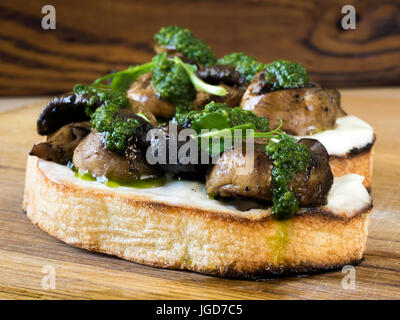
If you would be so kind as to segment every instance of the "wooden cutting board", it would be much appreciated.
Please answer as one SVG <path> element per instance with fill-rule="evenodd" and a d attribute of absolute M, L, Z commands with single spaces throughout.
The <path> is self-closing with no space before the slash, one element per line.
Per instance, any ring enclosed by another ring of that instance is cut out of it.
<path fill-rule="evenodd" d="M 71 247 L 51 237 L 30 222 L 21 209 L 24 181 L 26 157 L 33 143 L 41 139 L 35 132 L 36 119 L 43 103 L 39 103 L 0 114 L 0 298 L 11 299 L 218 299 L 400 299 L 400 110 L 400 89 L 342 90 L 342 106 L 350 113 L 358 116 L 373 125 L 377 136 L 373 185 L 374 210 L 371 216 L 367 249 L 364 262 L 355 268 L 355 288 L 341 285 L 346 274 L 339 271 L 308 276 L 256 281 L 228 280 L 189 272 L 166 270 L 144 266 L 102 254 L 94 253 Z M 55 287 L 48 286 L 49 270 L 55 273 Z"/>

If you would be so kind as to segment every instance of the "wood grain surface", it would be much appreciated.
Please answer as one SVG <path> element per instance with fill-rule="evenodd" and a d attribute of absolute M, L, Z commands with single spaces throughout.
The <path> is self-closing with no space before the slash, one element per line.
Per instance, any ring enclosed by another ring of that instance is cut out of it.
<path fill-rule="evenodd" d="M 35 132 L 36 118 L 44 102 L 0 114 L 0 298 L 11 299 L 283 299 L 400 299 L 400 156 L 399 119 L 400 89 L 377 89 L 373 90 L 342 90 L 343 106 L 347 111 L 364 119 L 374 126 L 377 137 L 373 186 L 374 210 L 372 214 L 365 260 L 356 269 L 356 289 L 346 290 L 342 288 L 342 280 L 345 275 L 339 271 L 308 276 L 256 281 L 229 280 L 187 272 L 158 269 L 141 265 L 116 258 L 71 247 L 51 237 L 30 222 L 21 209 L 26 159 L 32 144 L 40 139 Z M 43 269 L 46 265 L 54 267 L 56 272 L 56 289 L 47 291 L 42 287 Z"/>
<path fill-rule="evenodd" d="M 88 83 L 113 69 L 119 70 L 131 65 L 149 61 L 153 55 L 153 35 L 163 26 L 174 24 L 190 28 L 195 34 L 209 43 L 218 56 L 235 51 L 243 51 L 264 62 L 282 58 L 300 62 L 308 68 L 312 78 L 326 86 L 341 86 L 400 85 L 400 0 L 377 1 L 373 0 L 251 0 L 247 1 L 187 0 L 152 1 L 142 0 L 54 0 L 50 3 L 56 7 L 56 30 L 45 30 L 41 29 L 42 6 L 48 4 L 48 0 L 1 0 L 0 5 L 0 95 L 39 95 L 69 91 L 75 83 Z M 341 29 L 342 7 L 346 4 L 354 4 L 357 14 L 356 30 L 345 30 Z"/>

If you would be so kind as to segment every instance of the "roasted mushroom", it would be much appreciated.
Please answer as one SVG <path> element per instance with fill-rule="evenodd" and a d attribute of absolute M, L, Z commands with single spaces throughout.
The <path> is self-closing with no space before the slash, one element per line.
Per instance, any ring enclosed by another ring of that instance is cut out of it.
<path fill-rule="evenodd" d="M 207 168 L 207 164 L 201 164 L 203 159 L 208 159 L 208 154 L 203 154 L 201 150 L 198 147 L 198 143 L 189 136 L 187 136 L 185 140 L 178 138 L 181 130 L 187 129 L 181 126 L 176 126 L 172 125 L 159 126 L 151 135 L 151 149 L 155 159 L 158 159 L 160 163 L 160 167 L 165 171 L 184 178 L 197 178 L 204 179 L 204 175 Z M 170 130 L 175 127 L 177 128 L 176 132 Z M 195 152 L 195 154 L 190 154 L 191 150 Z M 186 145 L 185 149 L 180 149 Z M 170 153 L 172 152 L 176 153 L 173 155 Z M 160 152 L 164 152 L 163 156 Z"/>
<path fill-rule="evenodd" d="M 90 122 L 77 122 L 75 123 L 71 123 L 66 125 L 47 137 L 47 141 L 34 145 L 30 153 L 30 155 L 36 156 L 42 159 L 55 162 L 61 164 L 67 164 L 72 159 L 73 153 L 76 147 L 80 142 L 83 139 L 90 133 Z"/>
<path fill-rule="evenodd" d="M 240 196 L 272 201 L 272 176 L 273 164 L 267 155 L 264 150 L 264 145 L 255 145 L 254 152 L 248 152 L 234 149 L 224 152 L 214 165 L 208 171 L 206 177 L 206 187 L 207 193 L 216 197 L 233 197 Z M 301 206 L 308 207 L 326 204 L 327 195 L 333 182 L 333 176 L 329 164 L 329 157 L 326 150 L 322 144 L 314 139 L 301 139 L 298 143 L 305 144 L 309 149 L 311 153 L 311 159 L 304 173 L 295 175 L 291 181 L 290 186 Z M 253 161 L 253 166 L 249 165 Z"/>
<path fill-rule="evenodd" d="M 168 102 L 161 99 L 155 90 L 152 84 L 152 73 L 150 72 L 141 76 L 132 84 L 130 88 L 127 92 L 127 96 L 134 101 L 139 102 L 143 106 L 143 110 L 152 114 L 157 117 L 170 118 L 175 114 L 175 106 Z"/>
<path fill-rule="evenodd" d="M 290 185 L 301 205 L 307 207 L 311 207 L 326 204 L 328 193 L 333 183 L 333 175 L 329 163 L 329 156 L 327 151 L 323 145 L 316 139 L 304 138 L 298 141 L 298 143 L 306 145 L 310 151 L 311 157 L 305 173 L 295 175 L 291 181 Z"/>
<path fill-rule="evenodd" d="M 153 113 L 152 113 L 144 108 L 144 106 L 140 103 L 136 101 L 130 100 L 131 106 L 130 111 L 141 116 L 147 120 L 151 125 L 156 126 L 158 125 L 158 122 Z"/>
<path fill-rule="evenodd" d="M 282 130 L 294 135 L 309 135 L 322 130 L 334 128 L 337 117 L 345 115 L 345 113 L 340 106 L 340 94 L 338 90 L 334 89 L 324 89 L 317 85 L 313 85 L 309 87 L 271 91 L 271 86 L 265 80 L 265 72 L 263 71 L 256 75 L 244 94 L 240 105 L 242 109 L 253 111 L 256 115 L 265 117 L 269 119 L 271 128 L 279 126 L 281 120 L 283 120 Z"/>
<path fill-rule="evenodd" d="M 73 157 L 73 163 L 76 168 L 87 171 L 96 177 L 105 177 L 108 179 L 124 182 L 131 182 L 142 178 L 157 177 L 161 175 L 161 173 L 158 167 L 149 165 L 146 161 L 143 155 L 143 151 L 136 149 L 137 145 L 133 144 L 127 147 L 130 149 L 129 156 L 120 155 L 110 151 L 105 148 L 103 134 L 95 130 L 93 130 L 86 138 L 82 140 L 75 150 Z"/>
<path fill-rule="evenodd" d="M 74 93 L 68 95 L 52 98 L 42 110 L 37 121 L 37 132 L 41 135 L 49 135 L 56 131 L 63 126 L 70 123 L 84 121 L 89 121 L 90 119 L 86 111 L 90 103 L 90 111 L 94 112 L 97 108 L 101 106 L 101 100 L 96 100 L 92 101 L 92 96 L 84 94 L 85 95 L 77 95 Z M 157 121 L 152 113 L 146 110 L 140 103 L 130 100 L 130 107 L 128 103 L 128 110 L 129 110 L 135 113 L 142 113 L 153 125 L 157 125 Z"/>
<path fill-rule="evenodd" d="M 85 95 L 77 95 L 73 93 L 72 94 L 54 98 L 48 102 L 41 112 L 37 121 L 37 132 L 41 135 L 48 135 L 53 133 L 63 126 L 72 122 L 89 121 L 90 117 L 86 114 L 85 110 L 88 104 L 89 97 Z M 100 104 L 96 104 L 91 107 L 94 109 L 100 106 Z"/>
<path fill-rule="evenodd" d="M 268 200 L 272 200 L 271 187 L 272 178 L 271 178 L 272 167 L 272 163 L 264 151 L 264 145 L 254 145 L 254 152 L 246 151 L 244 147 L 243 150 L 234 149 L 225 151 L 213 166 L 208 171 L 206 177 L 206 188 L 207 194 L 217 197 L 231 197 L 240 196 Z M 248 165 L 253 162 L 254 164 L 253 169 Z M 247 169 L 246 164 L 249 166 Z"/>
<path fill-rule="evenodd" d="M 195 109 L 202 109 L 207 104 L 212 101 L 226 103 L 230 107 L 235 107 L 240 105 L 240 102 L 245 91 L 247 84 L 245 77 L 231 66 L 227 65 L 214 65 L 210 67 L 201 67 L 196 73 L 198 77 L 207 83 L 214 85 L 218 85 L 225 88 L 228 93 L 224 96 L 215 96 L 203 91 L 198 90 L 196 99 L 194 102 Z"/>

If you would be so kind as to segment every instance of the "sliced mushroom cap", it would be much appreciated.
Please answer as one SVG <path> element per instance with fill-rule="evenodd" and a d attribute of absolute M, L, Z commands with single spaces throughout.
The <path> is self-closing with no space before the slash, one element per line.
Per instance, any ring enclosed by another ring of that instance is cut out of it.
<path fill-rule="evenodd" d="M 141 104 L 144 111 L 149 112 L 157 117 L 169 118 L 173 117 L 175 113 L 175 109 L 174 105 L 168 102 L 163 100 L 159 97 L 152 84 L 152 73 L 150 72 L 139 77 L 131 86 L 127 93 L 128 98 Z"/>
<path fill-rule="evenodd" d="M 218 65 L 208 66 L 210 67 L 204 66 L 198 69 L 196 75 L 204 81 L 210 84 L 217 85 L 221 84 L 225 84 L 232 87 L 244 87 L 248 84 L 245 77 L 232 66 L 228 65 L 216 64 Z"/>
<path fill-rule="evenodd" d="M 265 80 L 265 72 L 263 71 L 256 75 L 244 94 L 240 105 L 242 109 L 253 111 L 256 115 L 265 117 L 269 119 L 271 128 L 278 127 L 282 118 L 283 122 L 282 130 L 294 135 L 308 135 L 323 130 L 334 128 L 337 116 L 342 116 L 346 113 L 340 108 L 340 94 L 338 90 L 334 89 L 325 89 L 317 86 L 302 88 L 287 89 L 271 91 Z"/>
<path fill-rule="evenodd" d="M 141 148 L 145 148 L 149 145 L 149 141 L 146 141 L 146 136 L 148 131 L 153 128 L 152 122 L 151 124 L 146 117 L 141 116 L 132 112 L 131 110 L 127 109 L 122 109 L 117 112 L 117 116 L 118 116 L 126 120 L 129 119 L 134 119 L 138 121 L 140 126 L 136 127 L 134 135 L 130 138 L 130 142 L 136 141 L 136 142 Z"/>
<path fill-rule="evenodd" d="M 134 101 L 130 99 L 131 106 L 130 111 L 142 117 L 154 126 L 158 126 L 158 122 L 154 115 L 155 114 L 153 114 L 144 108 L 142 104 L 136 101 Z"/>
<path fill-rule="evenodd" d="M 178 125 L 175 132 L 169 129 L 175 128 L 174 124 L 157 127 L 150 135 L 151 138 L 150 143 L 154 157 L 158 159 L 160 163 L 160 167 L 166 172 L 183 177 L 190 178 L 197 178 L 204 179 L 204 175 L 208 165 L 201 164 L 202 152 L 198 147 L 198 142 L 189 137 L 191 130 Z M 183 141 L 184 136 L 179 136 L 182 130 L 188 130 L 188 136 L 186 136 L 186 140 Z M 203 159 L 208 159 L 208 154 L 203 156 Z M 171 151 L 175 153 L 175 155 L 170 155 Z"/>
<path fill-rule="evenodd" d="M 47 104 L 42 110 L 37 121 L 37 132 L 41 135 L 48 135 L 53 133 L 65 125 L 74 122 L 89 121 L 90 117 L 86 114 L 85 110 L 88 104 L 88 100 L 89 98 L 84 95 L 80 95 L 78 96 L 73 93 L 72 94 L 54 98 L 47 103 Z M 92 108 L 94 109 L 100 106 L 95 104 Z"/>
<path fill-rule="evenodd" d="M 271 175 L 273 167 L 272 163 L 264 151 L 264 145 L 254 145 L 254 151 L 246 150 L 240 150 L 236 148 L 224 152 L 213 166 L 210 167 L 206 175 L 206 190 L 207 194 L 217 197 L 234 197 L 238 196 L 247 197 L 265 200 L 272 200 L 271 186 L 272 180 Z"/>
<path fill-rule="evenodd" d="M 132 157 L 128 158 L 107 150 L 105 147 L 103 134 L 95 130 L 93 130 L 86 138 L 82 140 L 75 150 L 73 157 L 73 163 L 76 168 L 90 172 L 93 176 L 100 177 L 105 177 L 108 179 L 124 182 L 129 182 L 146 177 L 155 177 L 160 175 L 160 171 L 157 167 L 149 165 L 142 156 L 142 152 L 135 150 L 138 152 L 131 152 Z"/>
<path fill-rule="evenodd" d="M 202 109 L 207 104 L 213 101 L 222 103 L 226 103 L 228 107 L 235 107 L 239 106 L 247 84 L 245 77 L 234 69 L 232 66 L 226 65 L 215 65 L 210 67 L 202 67 L 196 72 L 197 76 L 207 83 L 224 87 L 228 93 L 224 96 L 215 96 L 203 91 L 197 90 L 197 95 L 194 104 L 195 109 Z"/>
<path fill-rule="evenodd" d="M 272 177 L 273 163 L 266 154 L 264 150 L 265 145 L 255 145 L 254 150 L 249 152 L 234 149 L 224 152 L 218 160 L 215 165 L 209 168 L 206 177 L 206 190 L 208 194 L 218 197 L 237 197 L 235 196 L 247 197 L 270 201 L 272 200 Z M 326 204 L 327 196 L 333 182 L 333 176 L 329 164 L 329 157 L 327 152 L 321 143 L 314 139 L 301 139 L 298 143 L 305 144 L 309 149 L 311 153 L 311 159 L 304 173 L 297 174 L 291 179 L 290 188 L 294 193 L 299 202 L 300 206 L 306 207 L 315 206 Z"/>
<path fill-rule="evenodd" d="M 227 90 L 227 94 L 224 96 L 220 96 L 212 95 L 206 92 L 199 90 L 197 92 L 196 98 L 193 103 L 195 110 L 200 110 L 204 108 L 204 106 L 213 101 L 219 103 L 226 103 L 228 107 L 232 107 L 231 108 L 239 106 L 245 89 L 241 89 L 236 87 L 231 87 L 224 84 L 220 84 L 219 86 L 223 87 Z"/>
<path fill-rule="evenodd" d="M 318 140 L 314 139 L 305 138 L 299 140 L 298 143 L 306 145 L 310 152 L 311 157 L 305 173 L 295 175 L 291 181 L 290 187 L 294 192 L 301 205 L 307 207 L 322 205 L 326 204 L 328 194 L 333 182 L 333 175 L 329 163 L 329 156 L 326 149 Z"/>
<path fill-rule="evenodd" d="M 90 132 L 91 127 L 90 122 L 79 122 L 75 123 L 71 123 L 66 125 L 47 137 L 47 141 L 34 145 L 29 155 L 33 155 L 45 160 L 52 161 L 61 164 L 67 164 L 72 159 L 73 153 L 76 147 Z"/>
<path fill-rule="evenodd" d="M 90 117 L 86 114 L 86 110 L 90 101 L 91 97 L 87 95 L 77 95 L 74 93 L 68 95 L 52 98 L 42 110 L 37 121 L 37 130 L 40 135 L 48 135 L 53 133 L 63 126 L 70 123 L 85 121 L 89 121 Z M 130 100 L 131 105 L 127 109 L 135 113 L 140 113 L 148 119 L 153 125 L 157 125 L 157 121 L 152 113 L 147 111 L 139 102 Z M 100 101 L 97 101 L 89 105 L 92 112 L 102 105 Z"/>

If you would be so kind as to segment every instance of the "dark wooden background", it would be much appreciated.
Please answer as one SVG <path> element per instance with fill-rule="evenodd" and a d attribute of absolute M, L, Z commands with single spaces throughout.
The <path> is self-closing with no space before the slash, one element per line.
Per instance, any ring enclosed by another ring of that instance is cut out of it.
<path fill-rule="evenodd" d="M 89 83 L 111 69 L 122 69 L 129 65 L 148 61 L 152 56 L 153 35 L 162 26 L 174 24 L 190 28 L 197 35 L 207 41 L 218 55 L 236 51 L 243 51 L 265 62 L 280 58 L 298 61 L 307 67 L 313 79 L 331 87 L 390 85 L 400 85 L 400 0 L 377 0 L 354 1 L 326 0 L 322 1 L 304 0 L 219 1 L 171 0 L 167 1 L 123 0 L 112 1 L 98 0 L 34 0 L 0 0 L 0 95 L 34 95 L 51 94 L 70 90 L 75 83 Z M 357 11 L 357 29 L 345 31 L 341 27 L 341 7 L 346 4 L 353 4 Z M 53 4 L 56 9 L 57 30 L 42 30 L 41 25 L 41 7 L 46 4 Z"/>

